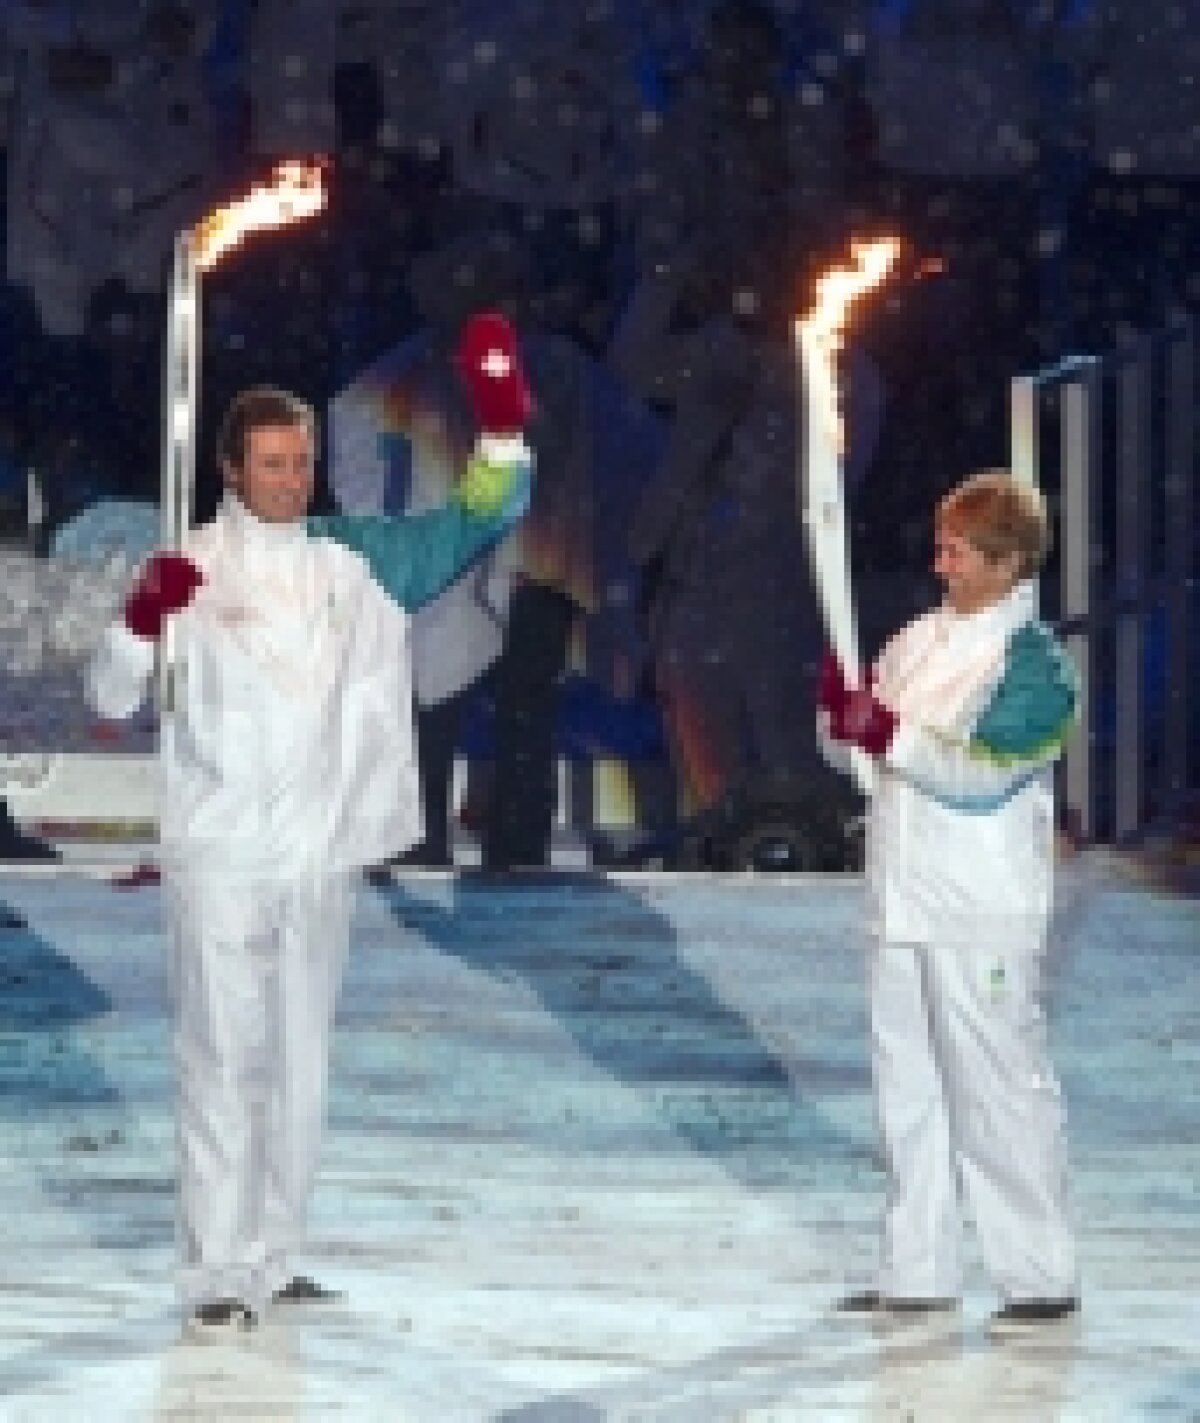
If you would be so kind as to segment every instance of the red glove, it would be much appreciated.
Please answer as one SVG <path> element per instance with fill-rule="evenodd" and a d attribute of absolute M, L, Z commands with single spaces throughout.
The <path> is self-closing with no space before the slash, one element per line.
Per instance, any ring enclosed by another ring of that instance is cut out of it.
<path fill-rule="evenodd" d="M 848 699 L 855 694 L 847 683 L 839 661 L 832 651 L 826 650 L 823 656 L 819 674 L 817 700 L 818 706 L 833 714 L 844 708 Z M 865 685 L 868 689 L 874 685 L 875 674 L 874 667 L 869 667 L 866 674 Z"/>
<path fill-rule="evenodd" d="M 124 607 L 124 623 L 136 636 L 155 641 L 161 634 L 164 620 L 167 615 L 181 610 L 189 604 L 196 589 L 204 580 L 200 569 L 185 556 L 169 553 L 157 553 L 149 559 Z"/>
<path fill-rule="evenodd" d="M 835 654 L 828 650 L 823 653 L 818 682 L 817 701 L 819 707 L 827 711 L 833 716 L 844 706 L 848 690 L 840 664 Z"/>
<path fill-rule="evenodd" d="M 829 735 L 833 740 L 857 745 L 872 756 L 882 756 L 888 750 L 899 721 L 892 711 L 876 698 L 870 690 L 864 688 L 847 691 L 842 705 L 830 711 Z"/>
<path fill-rule="evenodd" d="M 515 332 L 510 322 L 500 313 L 487 312 L 474 314 L 466 323 L 460 336 L 456 357 L 457 368 L 467 388 L 477 425 L 484 434 L 504 436 L 520 433 L 533 412 L 533 400 L 521 363 Z"/>

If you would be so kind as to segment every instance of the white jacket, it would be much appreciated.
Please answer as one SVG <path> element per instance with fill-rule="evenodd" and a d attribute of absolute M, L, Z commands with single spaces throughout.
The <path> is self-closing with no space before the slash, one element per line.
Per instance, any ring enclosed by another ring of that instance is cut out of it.
<path fill-rule="evenodd" d="M 891 639 L 875 664 L 875 694 L 898 715 L 900 725 L 881 761 L 868 815 L 866 875 L 873 932 L 889 940 L 919 942 L 946 939 L 969 941 L 1041 934 L 1050 913 L 1054 851 L 1052 766 L 1073 723 L 1077 696 L 1075 677 L 1066 656 L 1035 617 L 1034 585 L 1024 582 L 998 603 L 973 614 L 961 616 L 946 604 L 914 620 Z M 844 748 L 830 743 L 822 726 L 821 741 L 830 762 L 844 769 Z"/>
<path fill-rule="evenodd" d="M 214 521 L 192 532 L 187 551 L 206 578 L 189 607 L 175 616 L 180 672 L 175 711 L 162 717 L 161 846 L 165 862 L 182 855 L 189 866 L 305 874 L 351 868 L 385 858 L 420 839 L 422 827 L 411 731 L 407 612 L 389 599 L 360 558 L 334 541 L 308 539 L 304 523 L 278 527 L 258 520 L 229 495 Z M 117 623 L 111 627 L 89 674 L 88 697 L 101 716 L 126 716 L 140 703 L 155 662 L 155 646 Z"/>
<path fill-rule="evenodd" d="M 279 526 L 260 521 L 230 494 L 212 523 L 192 531 L 186 550 L 205 577 L 188 607 L 174 616 L 179 668 L 175 709 L 163 719 L 161 841 L 164 863 L 291 876 L 351 870 L 388 857 L 419 841 L 423 832 L 411 717 L 412 692 L 409 612 L 431 600 L 507 532 L 528 505 L 531 471 L 526 450 L 504 451 L 495 464 L 474 461 L 447 505 L 410 519 L 336 514 Z M 155 663 L 155 646 L 114 622 L 88 671 L 87 698 L 101 717 L 124 718 L 140 704 Z"/>

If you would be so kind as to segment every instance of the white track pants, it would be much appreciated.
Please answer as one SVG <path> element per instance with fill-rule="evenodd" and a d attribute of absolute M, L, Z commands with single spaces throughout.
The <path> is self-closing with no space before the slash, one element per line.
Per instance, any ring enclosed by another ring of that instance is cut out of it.
<path fill-rule="evenodd" d="M 1059 1087 L 1048 1059 L 1040 994 L 1043 940 L 1029 936 L 1024 944 L 875 942 L 870 950 L 869 997 L 875 1098 L 888 1178 L 878 1289 L 895 1297 L 955 1297 L 959 1291 L 959 1190 L 976 1225 L 985 1265 L 1005 1301 L 1056 1299 L 1076 1294 L 1075 1254 L 1067 1203 L 1064 1114 Z"/>
<path fill-rule="evenodd" d="M 330 1035 L 338 986 L 348 944 L 352 884 L 345 875 L 303 881 L 253 878 L 237 873 L 175 873 L 166 877 L 176 1035 L 182 1300 L 186 1310 L 208 1300 L 234 1296 L 258 1309 L 292 1273 L 287 1254 L 302 1242 L 324 1120 Z"/>

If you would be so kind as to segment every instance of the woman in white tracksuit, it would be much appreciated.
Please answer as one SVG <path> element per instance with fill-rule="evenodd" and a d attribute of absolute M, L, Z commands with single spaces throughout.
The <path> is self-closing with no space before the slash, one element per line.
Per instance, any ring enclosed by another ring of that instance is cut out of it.
<path fill-rule="evenodd" d="M 438 594 L 506 533 L 528 504 L 531 464 L 519 437 L 483 438 L 448 504 L 419 516 L 304 516 L 313 488 L 315 421 L 309 408 L 283 392 L 259 389 L 237 398 L 226 419 L 219 446 L 229 489 L 215 520 L 190 534 L 186 557 L 155 556 L 89 669 L 89 700 L 105 718 L 128 715 L 144 696 L 167 615 L 179 640 L 175 706 L 163 719 L 161 849 L 169 928 L 179 1090 L 181 1293 L 193 1329 L 247 1327 L 266 1302 L 325 1297 L 330 1292 L 292 1270 L 315 1173 L 324 1113 L 330 1028 L 349 932 L 353 873 L 419 842 L 422 826 L 412 732 L 407 720 L 412 695 L 409 613 Z"/>
<path fill-rule="evenodd" d="M 1051 903 L 1054 842 L 1052 766 L 1074 721 L 1077 693 L 1072 665 L 1036 616 L 1035 576 L 1049 543 L 1045 512 L 1039 495 L 1002 472 L 976 475 L 948 495 L 937 508 L 935 569 L 945 585 L 946 601 L 894 635 L 873 667 L 866 689 L 849 689 L 830 658 L 822 678 L 820 731 L 829 759 L 845 767 L 853 745 L 876 756 L 877 782 L 868 817 L 867 884 L 870 919 L 869 1009 L 876 1108 L 889 1180 L 876 1287 L 843 1300 L 846 1310 L 914 1313 L 953 1306 L 959 1294 L 960 1190 L 974 1219 L 986 1267 L 1004 1299 L 992 1329 L 1015 1328 L 1070 1316 L 1077 1306 L 1075 1249 L 1068 1217 L 1063 1105 L 1046 1050 L 1040 979 Z"/>

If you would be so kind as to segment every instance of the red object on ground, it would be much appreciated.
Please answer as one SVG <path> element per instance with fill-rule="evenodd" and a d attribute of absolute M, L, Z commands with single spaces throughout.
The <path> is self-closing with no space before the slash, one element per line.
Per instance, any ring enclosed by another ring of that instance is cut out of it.
<path fill-rule="evenodd" d="M 111 882 L 116 889 L 131 889 L 159 883 L 161 879 L 161 871 L 157 866 L 147 862 L 142 862 L 130 872 L 120 875 L 114 876 Z"/>

